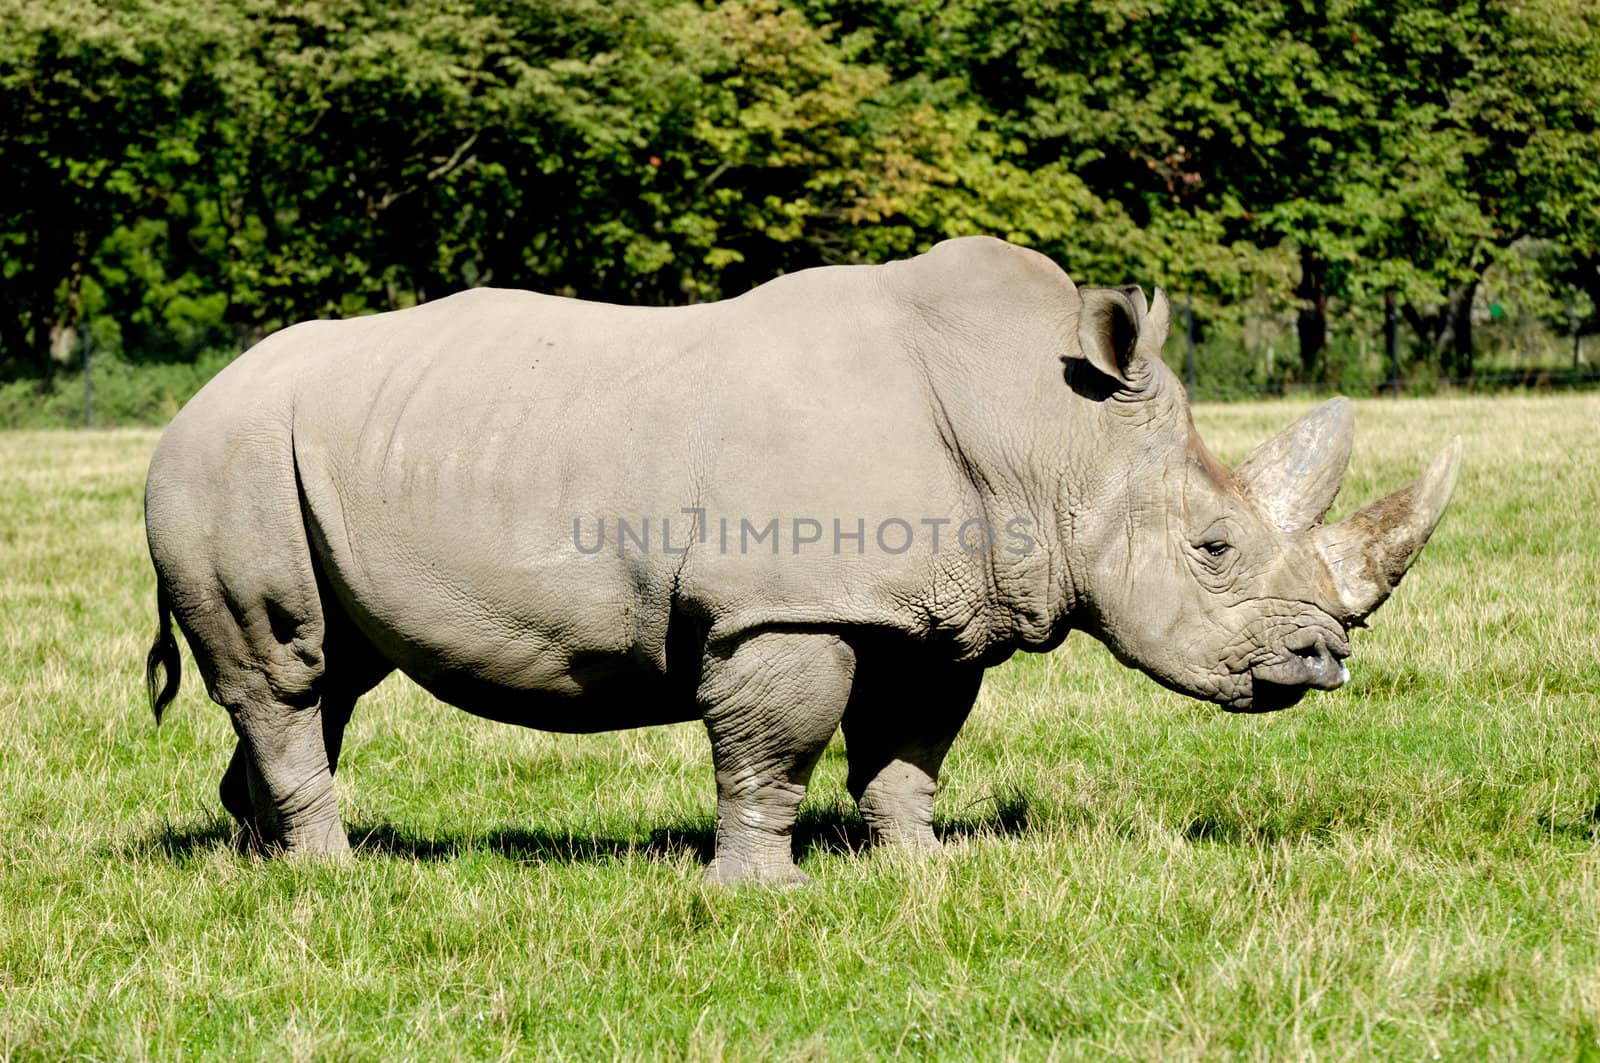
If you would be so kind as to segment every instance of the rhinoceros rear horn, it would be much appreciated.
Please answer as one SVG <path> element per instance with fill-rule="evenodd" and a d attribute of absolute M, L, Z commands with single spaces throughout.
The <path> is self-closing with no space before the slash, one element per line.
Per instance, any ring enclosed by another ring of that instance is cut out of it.
<path fill-rule="evenodd" d="M 1345 624 L 1360 623 L 1390 595 L 1429 538 L 1451 497 L 1457 478 L 1462 443 L 1458 436 L 1437 455 L 1420 479 L 1409 486 L 1367 506 L 1338 523 L 1317 530 L 1316 545 L 1331 574 Z"/>
<path fill-rule="evenodd" d="M 1118 288 L 1079 288 L 1082 304 L 1078 328 L 1078 339 L 1082 356 L 1103 374 L 1125 385 L 1134 383 L 1137 375 L 1132 369 L 1141 359 L 1157 359 L 1170 327 L 1170 305 L 1164 292 L 1158 288 L 1148 307 L 1142 290 L 1133 286 Z"/>
<path fill-rule="evenodd" d="M 1255 449 L 1234 472 L 1244 490 L 1281 532 L 1290 533 L 1302 531 L 1318 523 L 1331 506 L 1338 493 L 1349 462 L 1354 434 L 1350 400 L 1340 397 L 1327 401 Z"/>

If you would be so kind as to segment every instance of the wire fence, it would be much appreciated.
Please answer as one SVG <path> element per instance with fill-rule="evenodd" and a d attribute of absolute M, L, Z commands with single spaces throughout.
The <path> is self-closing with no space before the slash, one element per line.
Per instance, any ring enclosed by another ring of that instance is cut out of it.
<path fill-rule="evenodd" d="M 1367 359 L 1364 341 L 1360 360 L 1384 375 L 1360 376 L 1335 373 L 1330 380 L 1301 383 L 1282 381 L 1224 384 L 1199 381 L 1201 367 L 1192 300 L 1186 293 L 1183 304 L 1182 327 L 1184 335 L 1183 376 L 1190 399 L 1223 401 L 1302 395 L 1417 396 L 1451 393 L 1478 394 L 1508 390 L 1531 391 L 1578 390 L 1600 386 L 1600 368 L 1583 362 L 1581 338 L 1574 330 L 1572 363 L 1563 365 L 1533 365 L 1466 375 L 1434 375 L 1416 366 L 1409 372 L 1402 367 L 1399 316 L 1395 291 L 1388 290 L 1383 300 L 1382 359 L 1375 365 Z"/>
<path fill-rule="evenodd" d="M 1224 401 L 1304 395 L 1395 396 L 1424 396 L 1447 392 L 1475 393 L 1518 390 L 1539 391 L 1577 390 L 1600 387 L 1600 369 L 1531 369 L 1459 376 L 1424 376 L 1378 379 L 1348 378 L 1336 381 L 1247 386 L 1198 384 L 1190 388 L 1191 399 Z"/>

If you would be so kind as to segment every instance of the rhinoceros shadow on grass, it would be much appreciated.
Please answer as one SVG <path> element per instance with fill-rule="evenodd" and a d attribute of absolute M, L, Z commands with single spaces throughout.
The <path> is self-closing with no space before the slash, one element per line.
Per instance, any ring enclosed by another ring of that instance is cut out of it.
<path fill-rule="evenodd" d="M 714 858 L 715 824 L 701 820 L 653 828 L 644 841 L 592 833 L 543 831 L 536 828 L 504 828 L 482 831 L 421 834 L 391 823 L 352 824 L 347 838 L 353 852 L 384 856 L 398 856 L 419 861 L 450 860 L 467 853 L 488 850 L 518 861 L 534 863 L 588 863 L 622 859 L 634 854 L 674 862 L 686 857 L 705 864 Z M 872 842 L 871 831 L 859 814 L 836 805 L 802 808 L 792 831 L 792 852 L 796 860 L 817 852 L 851 854 L 865 850 Z M 1028 829 L 1028 798 L 1019 791 L 1009 791 L 958 811 L 953 817 L 938 817 L 933 826 L 936 837 L 947 842 L 971 837 L 1021 834 Z M 169 825 L 132 845 L 133 851 L 179 860 L 210 851 L 236 847 L 245 840 L 235 822 L 219 819 L 205 825 L 180 829 Z"/>
<path fill-rule="evenodd" d="M 700 821 L 656 828 L 642 841 L 574 832 L 550 832 L 534 829 L 507 829 L 465 836 L 422 836 L 388 824 L 350 831 L 350 842 L 357 852 L 398 855 L 420 860 L 451 859 L 465 852 L 486 849 L 514 859 L 537 863 L 581 863 L 620 859 L 637 853 L 671 862 L 687 858 L 706 864 L 715 858 L 716 825 Z M 871 831 L 860 815 L 837 806 L 801 809 L 792 831 L 791 852 L 797 860 L 814 853 L 854 854 L 866 850 L 872 843 Z M 935 820 L 934 833 L 947 843 L 969 837 L 1022 834 L 1028 827 L 1027 800 L 1019 795 L 984 803 L 983 810 Z"/>
<path fill-rule="evenodd" d="M 1389 596 L 1434 529 L 1455 486 L 1460 441 L 1446 447 L 1415 483 L 1326 526 L 1354 441 L 1350 403 L 1334 399 L 1284 430 L 1231 470 L 1212 456 L 1196 434 L 1181 384 L 1159 358 L 1171 322 L 1168 299 L 1133 288 L 1080 288 L 1048 257 L 992 239 L 971 236 L 900 263 L 801 270 L 724 302 L 672 308 L 623 307 L 485 288 L 388 314 L 296 325 L 269 337 L 217 375 L 174 419 L 153 453 L 146 488 L 146 530 L 157 578 L 158 633 L 146 667 L 156 720 L 176 693 L 180 660 L 172 620 L 189 642 L 211 699 L 226 708 L 239 739 L 220 787 L 221 803 L 262 851 L 331 856 L 350 850 L 332 782 L 356 700 L 397 669 L 445 702 L 494 720 L 553 731 L 590 732 L 700 720 L 709 734 L 718 795 L 712 881 L 802 882 L 792 851 L 798 809 L 821 751 L 843 730 L 851 793 L 874 840 L 918 851 L 938 848 L 932 805 L 939 772 L 988 669 L 1020 651 L 1045 652 L 1080 629 L 1165 686 L 1234 711 L 1274 711 L 1345 682 L 1351 634 Z"/>

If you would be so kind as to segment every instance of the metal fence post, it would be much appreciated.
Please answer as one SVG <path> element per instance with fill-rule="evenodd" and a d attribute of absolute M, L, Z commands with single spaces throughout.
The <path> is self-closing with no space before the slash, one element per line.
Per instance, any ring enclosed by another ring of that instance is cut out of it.
<path fill-rule="evenodd" d="M 89 325 L 86 319 L 81 325 L 81 340 L 84 383 L 84 427 L 89 429 L 92 425 L 92 388 L 90 334 Z"/>
<path fill-rule="evenodd" d="M 1392 368 L 1392 390 L 1397 399 L 1400 394 L 1400 379 L 1401 375 L 1397 339 L 1397 314 L 1394 289 L 1389 287 L 1385 292 L 1385 332 L 1386 352 Z"/>
<path fill-rule="evenodd" d="M 1579 318 L 1574 299 L 1569 291 L 1566 305 L 1566 309 L 1572 341 L 1573 357 L 1573 370 L 1580 369 L 1582 357 L 1581 323 Z"/>

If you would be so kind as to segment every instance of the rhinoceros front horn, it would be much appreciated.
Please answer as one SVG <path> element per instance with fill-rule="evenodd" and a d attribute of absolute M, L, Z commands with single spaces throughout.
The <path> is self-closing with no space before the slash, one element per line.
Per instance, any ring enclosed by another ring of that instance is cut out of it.
<path fill-rule="evenodd" d="M 1358 624 L 1390 595 L 1434 530 L 1451 496 L 1456 482 L 1462 443 L 1458 436 L 1437 455 L 1420 479 L 1409 486 L 1367 506 L 1338 523 L 1317 530 L 1316 545 L 1331 574 L 1345 624 Z"/>

